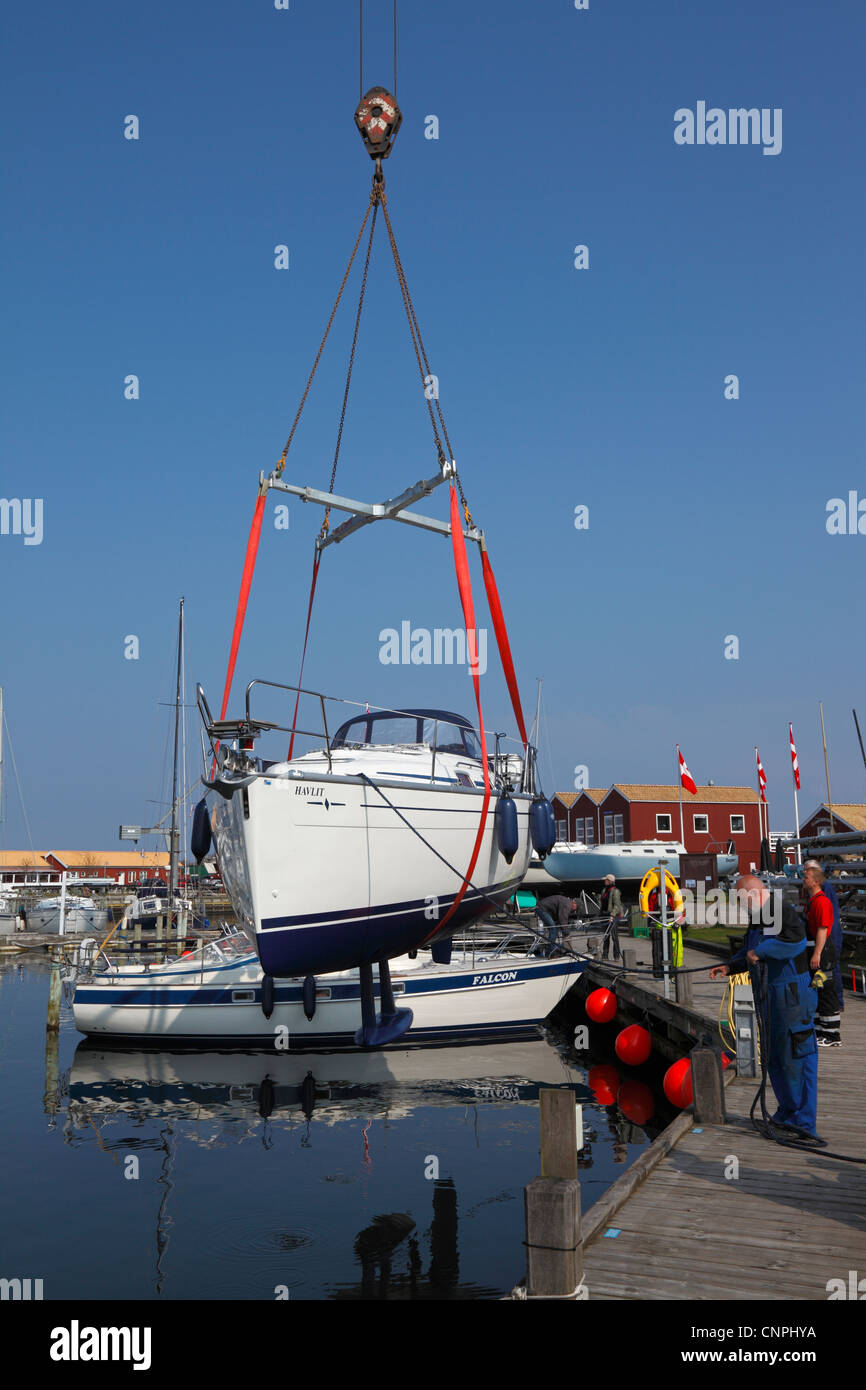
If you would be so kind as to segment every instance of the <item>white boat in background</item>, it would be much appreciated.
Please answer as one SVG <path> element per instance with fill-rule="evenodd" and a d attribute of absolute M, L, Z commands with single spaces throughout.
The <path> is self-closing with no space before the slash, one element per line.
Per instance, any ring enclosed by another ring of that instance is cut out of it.
<path fill-rule="evenodd" d="M 108 908 L 98 906 L 94 899 L 67 893 L 64 902 L 63 895 L 43 898 L 36 902 L 35 906 L 27 910 L 26 920 L 28 930 L 40 933 L 60 933 L 62 920 L 63 934 L 75 934 L 92 933 L 103 936 L 108 928 Z"/>
<path fill-rule="evenodd" d="M 140 963 L 119 966 L 102 955 L 92 961 L 94 945 L 82 944 L 73 999 L 75 1027 L 90 1037 L 171 1047 L 217 1045 L 263 1048 L 276 1052 L 354 1050 L 362 1044 L 361 976 L 358 968 L 305 978 L 276 979 L 270 995 L 260 963 L 245 932 L 231 932 L 175 960 L 143 968 Z M 411 1013 L 412 1027 L 399 1041 L 399 1048 L 491 1040 L 502 1041 L 536 1036 L 539 1023 L 553 1010 L 589 961 L 572 955 L 509 954 L 502 944 L 494 950 L 454 952 L 449 964 L 435 963 L 427 952 L 392 960 L 390 980 L 395 999 Z"/>
<path fill-rule="evenodd" d="M 544 861 L 545 867 L 559 883 L 570 883 L 600 881 L 612 873 L 618 882 L 640 881 L 649 870 L 657 867 L 661 858 L 667 859 L 667 870 L 675 876 L 679 877 L 679 856 L 688 852 L 681 842 L 660 840 L 643 841 L 589 846 L 580 842 L 556 843 Z M 738 855 L 730 852 L 715 853 L 719 878 L 737 873 Z"/>

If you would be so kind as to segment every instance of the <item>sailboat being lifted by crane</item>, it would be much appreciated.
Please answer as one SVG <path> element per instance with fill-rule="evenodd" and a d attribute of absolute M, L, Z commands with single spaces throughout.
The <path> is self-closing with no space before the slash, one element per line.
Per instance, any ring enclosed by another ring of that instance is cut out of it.
<path fill-rule="evenodd" d="M 536 751 L 527 738 L 508 637 L 483 531 L 472 520 L 437 397 L 424 391 L 439 462 L 436 471 L 380 504 L 337 495 L 334 487 L 374 234 L 380 217 L 385 225 L 422 384 L 431 373 L 391 223 L 382 168 L 402 119 L 395 96 L 378 86 L 363 95 L 354 119 L 375 166 L 367 209 L 285 448 L 273 472 L 260 475 L 220 713 L 215 719 L 200 685 L 196 697 L 210 745 L 205 797 L 195 812 L 192 849 L 199 862 L 214 841 L 223 880 L 241 924 L 254 939 L 264 974 L 260 1003 L 267 1018 L 274 1004 L 274 979 L 360 968 L 362 1020 L 357 1042 L 370 1047 L 392 1041 L 411 1025 L 412 1013 L 396 1009 L 387 960 L 435 942 L 433 959 L 447 961 L 451 934 L 511 896 L 527 871 L 532 846 L 543 856 L 555 841 L 552 809 L 536 785 Z M 334 699 L 303 687 L 304 662 L 319 569 L 325 550 L 383 519 L 450 537 L 477 707 L 477 731 L 466 716 L 435 708 L 397 709 Z M 316 539 L 303 652 L 297 686 L 255 679 L 247 685 L 243 712 L 230 719 L 226 714 L 267 497 L 272 489 L 324 508 L 324 521 Z M 286 482 L 282 473 L 301 413 L 368 221 L 368 239 L 335 455 L 327 491 Z M 522 745 L 520 756 L 488 751 L 481 704 L 476 627 L 466 541 L 479 548 L 490 612 Z M 444 484 L 450 493 L 450 516 L 445 521 L 414 510 L 414 505 Z M 255 749 L 258 741 L 287 734 L 288 754 L 272 762 Z M 287 702 L 280 721 L 262 717 L 262 698 Z M 315 711 L 315 727 L 297 724 L 302 703 Z M 380 1015 L 375 1010 L 373 964 L 379 967 Z M 331 530 L 332 511 L 346 512 L 348 518 Z M 294 752 L 299 738 L 314 740 L 310 751 Z"/>

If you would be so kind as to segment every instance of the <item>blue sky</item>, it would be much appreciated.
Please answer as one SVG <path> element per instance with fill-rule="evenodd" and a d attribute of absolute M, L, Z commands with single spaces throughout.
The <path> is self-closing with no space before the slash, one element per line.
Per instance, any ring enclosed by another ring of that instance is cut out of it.
<path fill-rule="evenodd" d="M 546 789 L 569 790 L 580 763 L 593 781 L 672 781 L 678 741 L 697 780 L 754 784 L 754 744 L 760 745 L 777 829 L 792 825 L 786 722 L 793 719 L 803 776 L 802 813 L 825 797 L 817 704 L 825 702 L 834 801 L 863 800 L 866 784 L 850 711 L 863 701 L 864 536 L 826 533 L 828 500 L 866 491 L 863 463 L 863 67 L 866 20 L 860 6 L 773 1 L 653 3 L 441 3 L 401 6 L 398 95 L 405 119 L 386 169 L 391 213 L 472 513 L 487 532 L 526 706 L 544 677 Z M 0 534 L 0 679 L 35 847 L 111 847 L 120 821 L 146 822 L 163 789 L 177 599 L 186 596 L 189 673 L 218 705 L 256 482 L 281 451 L 366 203 L 372 167 L 351 121 L 358 94 L 357 5 L 186 0 L 129 7 L 50 2 L 8 14 L 1 98 L 4 181 L 1 497 L 43 500 L 42 544 Z M 382 665 L 379 632 L 390 627 L 455 627 L 460 611 L 448 545 L 437 537 L 386 523 L 325 553 L 305 675 L 311 688 L 383 705 L 437 704 L 473 713 L 471 681 L 455 667 Z M 337 489 L 377 500 L 436 470 L 431 435 L 385 240 L 377 240 Z M 288 532 L 274 529 L 271 496 L 237 677 L 295 681 L 318 512 L 292 503 Z M 351 329 L 351 286 L 285 469 L 291 480 L 327 487 Z M 674 112 L 698 105 L 782 109 L 783 147 L 676 145 Z M 368 0 L 366 86 L 392 81 L 389 0 Z M 494 661 L 482 681 L 487 727 L 517 732 Z M 2 846 L 27 846 L 8 760 Z M 140 377 L 140 400 L 123 399 L 127 374 Z M 275 245 L 289 245 L 290 269 L 274 269 Z M 140 139 L 123 139 L 126 115 L 139 116 Z M 725 376 L 738 375 L 740 399 L 724 399 Z M 589 269 L 573 268 L 577 244 L 589 246 Z M 589 529 L 574 529 L 576 505 L 589 506 Z M 139 637 L 139 660 L 124 659 L 127 635 Z M 739 637 L 739 659 L 724 659 L 727 636 Z M 426 116 L 439 117 L 439 139 L 425 139 Z M 426 506 L 446 516 L 444 488 Z"/>

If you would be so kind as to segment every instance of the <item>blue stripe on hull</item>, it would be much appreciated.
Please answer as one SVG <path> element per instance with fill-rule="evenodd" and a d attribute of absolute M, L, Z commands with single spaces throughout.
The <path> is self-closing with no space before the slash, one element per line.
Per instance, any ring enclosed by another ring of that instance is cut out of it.
<path fill-rule="evenodd" d="M 435 941 L 435 922 L 428 915 L 430 908 L 427 898 L 391 904 L 372 909 L 361 908 L 304 917 L 286 916 L 263 919 L 257 935 L 257 948 L 264 972 L 281 977 L 328 973 L 403 954 L 425 942 Z M 495 885 L 485 894 L 467 892 L 447 926 L 448 935 L 470 923 L 493 905 L 505 903 L 513 890 L 513 882 Z M 456 894 L 438 900 L 439 914 L 442 919 L 455 899 Z"/>

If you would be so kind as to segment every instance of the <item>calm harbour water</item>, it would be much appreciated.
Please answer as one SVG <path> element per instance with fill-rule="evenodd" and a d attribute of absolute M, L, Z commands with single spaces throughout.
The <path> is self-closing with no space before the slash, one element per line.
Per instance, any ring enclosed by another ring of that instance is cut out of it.
<path fill-rule="evenodd" d="M 43 1278 L 45 1299 L 276 1299 L 369 1298 L 497 1298 L 523 1277 L 523 1186 L 538 1173 L 538 1087 L 569 1085 L 582 1103 L 586 1146 L 581 1164 L 582 1203 L 585 1211 L 648 1143 L 647 1134 L 619 1113 L 587 1061 L 570 1049 L 566 1033 L 550 1041 L 366 1054 L 283 1057 L 243 1053 L 112 1052 L 84 1041 L 63 1006 L 57 1079 L 46 1073 L 45 1016 L 48 988 L 48 960 L 33 953 L 0 960 L 0 1277 Z M 653 1136 L 661 1121 L 646 1125 Z"/>

